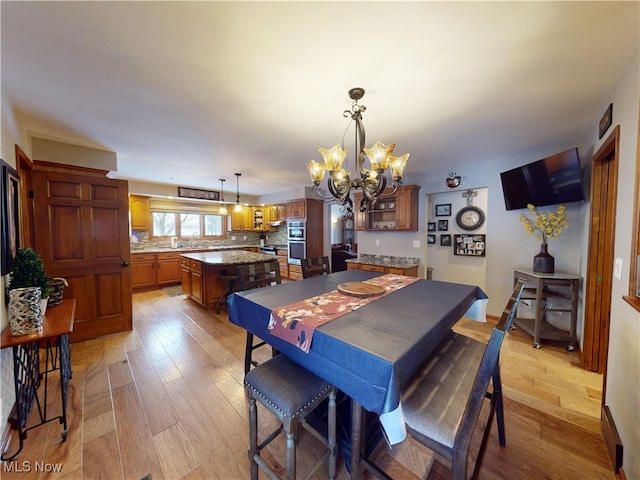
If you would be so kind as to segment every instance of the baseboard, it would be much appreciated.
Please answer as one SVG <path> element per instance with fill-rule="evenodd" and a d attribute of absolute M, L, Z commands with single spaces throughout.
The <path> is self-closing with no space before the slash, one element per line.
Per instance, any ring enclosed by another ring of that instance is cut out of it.
<path fill-rule="evenodd" d="M 601 417 L 601 428 L 610 459 L 616 474 L 619 474 L 621 470 L 623 459 L 623 446 L 610 410 L 608 406 L 603 406 Z"/>

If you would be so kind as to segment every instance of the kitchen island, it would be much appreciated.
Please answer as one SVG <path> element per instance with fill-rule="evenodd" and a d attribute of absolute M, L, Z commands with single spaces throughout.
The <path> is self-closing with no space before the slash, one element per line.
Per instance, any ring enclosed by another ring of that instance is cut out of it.
<path fill-rule="evenodd" d="M 206 308 L 212 305 L 219 305 L 225 302 L 235 279 L 237 265 L 267 262 L 277 260 L 274 255 L 250 252 L 243 250 L 229 250 L 231 251 L 195 252 L 181 254 L 181 270 L 182 290 L 189 298 Z"/>

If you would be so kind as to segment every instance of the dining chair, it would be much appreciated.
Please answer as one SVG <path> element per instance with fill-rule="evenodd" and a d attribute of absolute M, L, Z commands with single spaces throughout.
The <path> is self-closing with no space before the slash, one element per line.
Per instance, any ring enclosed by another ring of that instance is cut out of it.
<path fill-rule="evenodd" d="M 312 257 L 301 259 L 301 263 L 303 279 L 306 279 L 311 277 L 318 276 L 331 273 L 331 270 L 328 256 L 323 256 L 321 257 Z"/>
<path fill-rule="evenodd" d="M 286 437 L 286 480 L 307 479 L 328 460 L 328 476 L 331 480 L 335 479 L 337 458 L 336 433 L 336 390 L 333 386 L 288 358 L 281 354 L 256 366 L 245 377 L 245 392 L 248 399 L 250 444 L 249 451 L 251 480 L 258 480 L 258 466 L 272 479 L 282 479 L 260 454 L 261 450 L 274 440 L 283 430 Z M 297 477 L 296 458 L 296 450 L 300 425 L 324 444 L 322 453 L 304 476 Z M 267 438 L 258 444 L 258 430 L 257 401 L 276 416 L 281 424 Z M 326 399 L 328 400 L 325 436 L 307 422 L 307 417 Z"/>
<path fill-rule="evenodd" d="M 278 261 L 273 259 L 273 261 L 240 265 L 236 266 L 237 278 L 237 291 L 242 291 L 271 286 L 275 284 L 281 284 L 281 278 Z M 254 335 L 247 330 L 245 351 L 244 370 L 245 375 L 248 373 L 252 365 L 255 366 L 259 363 L 253 359 L 253 351 L 264 346 L 268 346 L 266 342 L 261 340 L 254 344 Z M 278 353 L 272 347 L 272 357 Z"/>
<path fill-rule="evenodd" d="M 467 463 L 470 444 L 485 400 L 489 400 L 490 404 L 471 479 L 477 478 L 494 415 L 496 419 L 500 446 L 506 446 L 504 426 L 503 401 L 499 362 L 499 352 L 505 335 L 511 328 L 524 286 L 523 282 L 518 281 L 487 344 L 452 331 L 438 346 L 402 391 L 401 402 L 407 430 L 410 436 L 451 463 L 451 479 L 456 480 L 468 479 Z M 367 466 L 387 478 L 391 478 L 377 466 L 367 459 Z"/>

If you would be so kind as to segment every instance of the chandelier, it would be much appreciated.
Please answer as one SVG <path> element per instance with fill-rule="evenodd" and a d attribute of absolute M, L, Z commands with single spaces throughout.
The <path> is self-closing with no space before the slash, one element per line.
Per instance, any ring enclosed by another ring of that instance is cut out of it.
<path fill-rule="evenodd" d="M 324 160 L 324 164 L 311 159 L 307 166 L 313 182 L 313 189 L 318 197 L 324 200 L 330 200 L 347 207 L 348 212 L 353 210 L 353 203 L 350 196 L 352 190 L 362 190 L 362 199 L 359 206 L 360 211 L 365 211 L 375 205 L 378 198 L 382 198 L 394 195 L 402 184 L 402 177 L 410 153 L 397 157 L 391 156 L 396 144 L 387 146 L 378 141 L 370 148 L 364 148 L 365 142 L 365 131 L 362 121 L 362 112 L 366 111 L 366 107 L 357 103 L 363 97 L 365 92 L 364 88 L 352 88 L 348 93 L 353 102 L 350 110 L 346 110 L 342 113 L 345 118 L 350 117 L 355 123 L 355 175 L 343 168 L 343 163 L 348 152 L 339 144 L 329 149 L 322 148 L 318 149 Z M 325 196 L 320 189 L 326 172 L 328 172 L 327 187 L 332 196 Z M 365 155 L 369 158 L 370 168 L 364 166 Z M 388 168 L 391 179 L 390 186 L 385 172 Z M 385 191 L 389 185 L 392 191 Z"/>

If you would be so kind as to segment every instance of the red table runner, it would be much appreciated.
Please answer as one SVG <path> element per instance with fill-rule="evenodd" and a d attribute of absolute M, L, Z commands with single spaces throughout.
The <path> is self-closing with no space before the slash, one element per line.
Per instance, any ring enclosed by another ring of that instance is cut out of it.
<path fill-rule="evenodd" d="M 335 290 L 272 310 L 268 327 L 272 334 L 296 346 L 307 353 L 310 349 L 314 330 L 318 327 L 341 316 L 357 309 L 419 280 L 418 278 L 392 274 L 385 274 L 365 281 L 383 287 L 385 292 L 378 296 L 360 298 L 343 294 Z"/>

